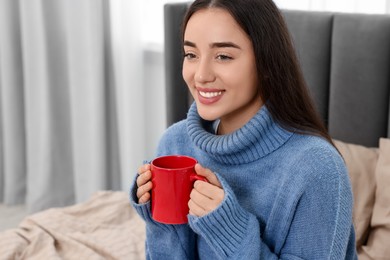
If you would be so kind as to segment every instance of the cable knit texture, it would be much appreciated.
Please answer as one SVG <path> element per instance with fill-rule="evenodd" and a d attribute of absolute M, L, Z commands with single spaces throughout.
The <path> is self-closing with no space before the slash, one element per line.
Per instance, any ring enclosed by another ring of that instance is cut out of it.
<path fill-rule="evenodd" d="M 287 131 L 275 122 L 265 106 L 244 126 L 231 134 L 218 136 L 214 134 L 212 122 L 201 119 L 197 112 L 196 105 L 192 104 L 186 119 L 168 128 L 161 140 L 158 149 L 157 156 L 172 154 L 181 154 L 195 157 L 199 163 L 215 172 L 223 187 L 225 194 L 224 200 L 217 209 L 202 217 L 188 216 L 190 223 L 183 225 L 166 225 L 155 222 L 150 216 L 150 203 L 138 204 L 136 196 L 136 184 L 134 180 L 130 193 L 132 205 L 146 222 L 147 239 L 146 244 L 146 254 L 148 259 L 356 259 L 354 231 L 352 223 L 352 193 L 344 162 L 336 150 L 324 139 L 309 135 L 303 135 Z"/>

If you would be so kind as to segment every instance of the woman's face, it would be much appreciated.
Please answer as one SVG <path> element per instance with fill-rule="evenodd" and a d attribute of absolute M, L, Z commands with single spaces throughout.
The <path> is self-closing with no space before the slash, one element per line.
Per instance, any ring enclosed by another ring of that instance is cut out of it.
<path fill-rule="evenodd" d="M 251 40 L 228 12 L 219 8 L 211 8 L 198 11 L 192 15 L 187 24 L 184 36 L 184 49 L 183 76 L 190 91 L 196 102 L 199 114 L 203 119 L 211 121 L 220 118 L 219 134 L 227 134 L 240 128 L 254 116 L 263 104 L 258 91 L 258 77 L 256 69 L 255 56 Z"/>

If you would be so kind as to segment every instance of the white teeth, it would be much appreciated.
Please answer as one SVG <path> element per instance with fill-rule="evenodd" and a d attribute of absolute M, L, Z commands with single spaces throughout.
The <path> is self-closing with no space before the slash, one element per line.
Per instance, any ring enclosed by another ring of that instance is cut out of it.
<path fill-rule="evenodd" d="M 212 98 L 217 96 L 222 95 L 222 91 L 216 92 L 207 92 L 199 91 L 200 95 L 203 97 L 208 98 Z"/>

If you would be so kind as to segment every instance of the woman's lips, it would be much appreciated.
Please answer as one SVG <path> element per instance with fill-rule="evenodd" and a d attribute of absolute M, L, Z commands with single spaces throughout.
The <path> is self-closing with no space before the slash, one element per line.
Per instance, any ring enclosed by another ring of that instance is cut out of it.
<path fill-rule="evenodd" d="M 203 104 L 209 105 L 215 103 L 221 99 L 223 95 L 224 91 L 223 90 L 215 89 L 209 89 L 197 88 L 198 98 L 199 102 Z"/>

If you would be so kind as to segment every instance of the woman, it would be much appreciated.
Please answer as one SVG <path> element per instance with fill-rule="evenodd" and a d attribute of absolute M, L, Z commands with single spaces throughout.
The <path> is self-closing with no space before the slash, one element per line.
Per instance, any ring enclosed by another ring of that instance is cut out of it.
<path fill-rule="evenodd" d="M 304 83 L 286 26 L 278 9 L 271 0 L 197 0 L 190 7 L 183 22 L 183 45 L 184 51 L 183 76 L 195 101 L 189 110 L 187 119 L 172 126 L 164 133 L 158 148 L 157 155 L 180 154 L 193 156 L 199 161 L 195 169 L 198 174 L 206 177 L 209 183 L 196 181 L 189 202 L 189 225 L 165 225 L 151 220 L 149 203 L 152 186 L 149 163 L 141 166 L 131 192 L 133 205 L 145 220 L 147 232 L 146 253 L 148 258 L 161 259 L 356 259 L 352 218 L 352 195 L 349 181 L 343 161 L 333 144 L 314 107 Z"/>

